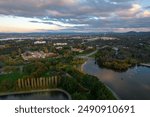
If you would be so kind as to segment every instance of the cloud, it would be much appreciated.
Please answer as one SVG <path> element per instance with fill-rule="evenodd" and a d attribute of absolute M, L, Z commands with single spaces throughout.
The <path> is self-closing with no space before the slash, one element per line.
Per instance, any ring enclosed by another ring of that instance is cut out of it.
<path fill-rule="evenodd" d="M 40 20 L 36 21 L 38 20 L 30 20 L 31 23 L 36 24 L 45 24 L 58 26 L 61 28 L 58 28 L 64 30 L 85 31 L 94 31 L 103 29 L 108 30 L 108 29 L 113 30 L 117 29 L 132 28 L 132 29 L 139 28 L 137 29 L 150 27 L 147 23 L 149 23 L 150 14 L 149 7 L 143 8 L 142 4 L 143 3 L 135 0 L 0 0 L 0 12 L 1 16 L 0 17 L 2 17 L 2 15 L 29 18 L 36 18 Z"/>
<path fill-rule="evenodd" d="M 36 23 L 40 23 L 47 24 L 51 24 L 63 27 L 77 27 L 88 26 L 88 24 L 76 24 L 66 23 L 59 21 L 52 20 L 48 21 L 31 21 L 29 22 Z"/>
<path fill-rule="evenodd" d="M 124 2 L 132 2 L 136 0 L 108 0 L 111 2 L 121 3 Z"/>
<path fill-rule="evenodd" d="M 0 14 L 9 15 L 21 16 L 28 17 L 42 17 L 46 16 L 51 17 L 77 17 L 77 16 L 81 17 L 81 16 L 83 17 L 87 15 L 94 15 L 99 16 L 108 15 L 112 12 L 122 9 L 126 9 L 130 7 L 130 5 L 129 4 L 125 4 L 117 5 L 111 3 L 104 0 L 1 0 L 0 3 Z"/>
<path fill-rule="evenodd" d="M 148 6 L 144 8 L 149 9 L 150 9 L 150 6 Z"/>
<path fill-rule="evenodd" d="M 66 0 L 68 1 L 64 0 L 1 0 L 0 3 L 0 14 L 11 15 L 20 16 L 31 17 L 35 17 L 52 16 L 58 16 L 56 15 L 60 16 L 70 8 L 75 5 L 77 0 Z"/>
<path fill-rule="evenodd" d="M 123 18 L 132 18 L 136 16 L 142 11 L 142 7 L 138 4 L 133 4 L 131 8 L 126 10 L 123 9 L 123 10 L 117 12 L 117 15 Z"/>
<path fill-rule="evenodd" d="M 146 10 L 143 12 L 143 17 L 150 17 L 150 11 Z"/>

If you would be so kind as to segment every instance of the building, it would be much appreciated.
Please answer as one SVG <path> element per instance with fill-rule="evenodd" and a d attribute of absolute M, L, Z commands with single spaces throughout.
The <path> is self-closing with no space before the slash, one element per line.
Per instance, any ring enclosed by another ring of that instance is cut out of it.
<path fill-rule="evenodd" d="M 45 53 L 42 51 L 39 52 L 37 51 L 34 52 L 28 51 L 22 54 L 21 55 L 24 60 L 37 59 L 49 57 L 57 57 L 58 55 L 54 53 Z"/>
<path fill-rule="evenodd" d="M 69 44 L 65 43 L 55 43 L 52 45 L 57 46 L 67 46 Z"/>
<path fill-rule="evenodd" d="M 62 50 L 64 48 L 60 46 L 59 46 L 55 48 L 57 49 L 55 50 Z"/>
<path fill-rule="evenodd" d="M 35 41 L 34 43 L 35 45 L 38 44 L 46 44 L 46 41 Z"/>
<path fill-rule="evenodd" d="M 88 46 L 87 49 L 95 49 L 91 46 Z"/>
<path fill-rule="evenodd" d="M 79 52 L 80 53 L 84 52 L 84 50 L 77 48 L 72 48 L 71 50 L 74 52 Z"/>
<path fill-rule="evenodd" d="M 101 40 L 118 40 L 118 38 L 112 37 L 101 37 Z"/>

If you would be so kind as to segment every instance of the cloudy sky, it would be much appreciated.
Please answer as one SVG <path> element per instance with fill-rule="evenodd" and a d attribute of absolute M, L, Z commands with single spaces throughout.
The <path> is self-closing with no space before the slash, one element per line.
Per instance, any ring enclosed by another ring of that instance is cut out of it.
<path fill-rule="evenodd" d="M 109 32 L 113 31 L 114 32 L 141 31 L 150 31 L 150 0 L 0 0 L 0 32 L 57 32 Z"/>

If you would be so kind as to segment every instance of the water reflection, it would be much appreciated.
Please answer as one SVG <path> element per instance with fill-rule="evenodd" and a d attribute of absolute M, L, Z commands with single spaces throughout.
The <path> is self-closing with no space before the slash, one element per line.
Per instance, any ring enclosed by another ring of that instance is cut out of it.
<path fill-rule="evenodd" d="M 37 92 L 31 93 L 17 94 L 4 96 L 0 96 L 0 100 L 68 100 L 69 98 L 65 93 L 58 91 L 46 91 L 44 92 Z"/>
<path fill-rule="evenodd" d="M 122 99 L 136 99 L 150 99 L 150 68 L 145 67 L 137 66 L 134 68 L 132 68 L 125 72 L 121 72 L 121 73 L 106 69 L 102 68 L 99 68 L 98 65 L 96 65 L 94 60 L 93 59 L 89 59 L 85 65 L 83 67 L 83 71 L 91 75 L 97 76 L 97 77 L 109 87 Z"/>

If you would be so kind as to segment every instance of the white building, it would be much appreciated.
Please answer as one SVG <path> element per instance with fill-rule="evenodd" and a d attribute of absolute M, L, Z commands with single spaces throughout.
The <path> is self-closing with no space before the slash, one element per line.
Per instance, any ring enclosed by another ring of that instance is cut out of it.
<path fill-rule="evenodd" d="M 84 50 L 77 48 L 72 48 L 71 50 L 74 52 L 79 52 L 80 53 L 84 52 Z"/>
<path fill-rule="evenodd" d="M 35 41 L 34 44 L 46 44 L 46 41 Z"/>
<path fill-rule="evenodd" d="M 69 44 L 65 43 L 55 43 L 52 45 L 57 46 L 65 46 Z"/>
<path fill-rule="evenodd" d="M 55 48 L 58 50 L 62 50 L 64 48 L 60 46 Z"/>

